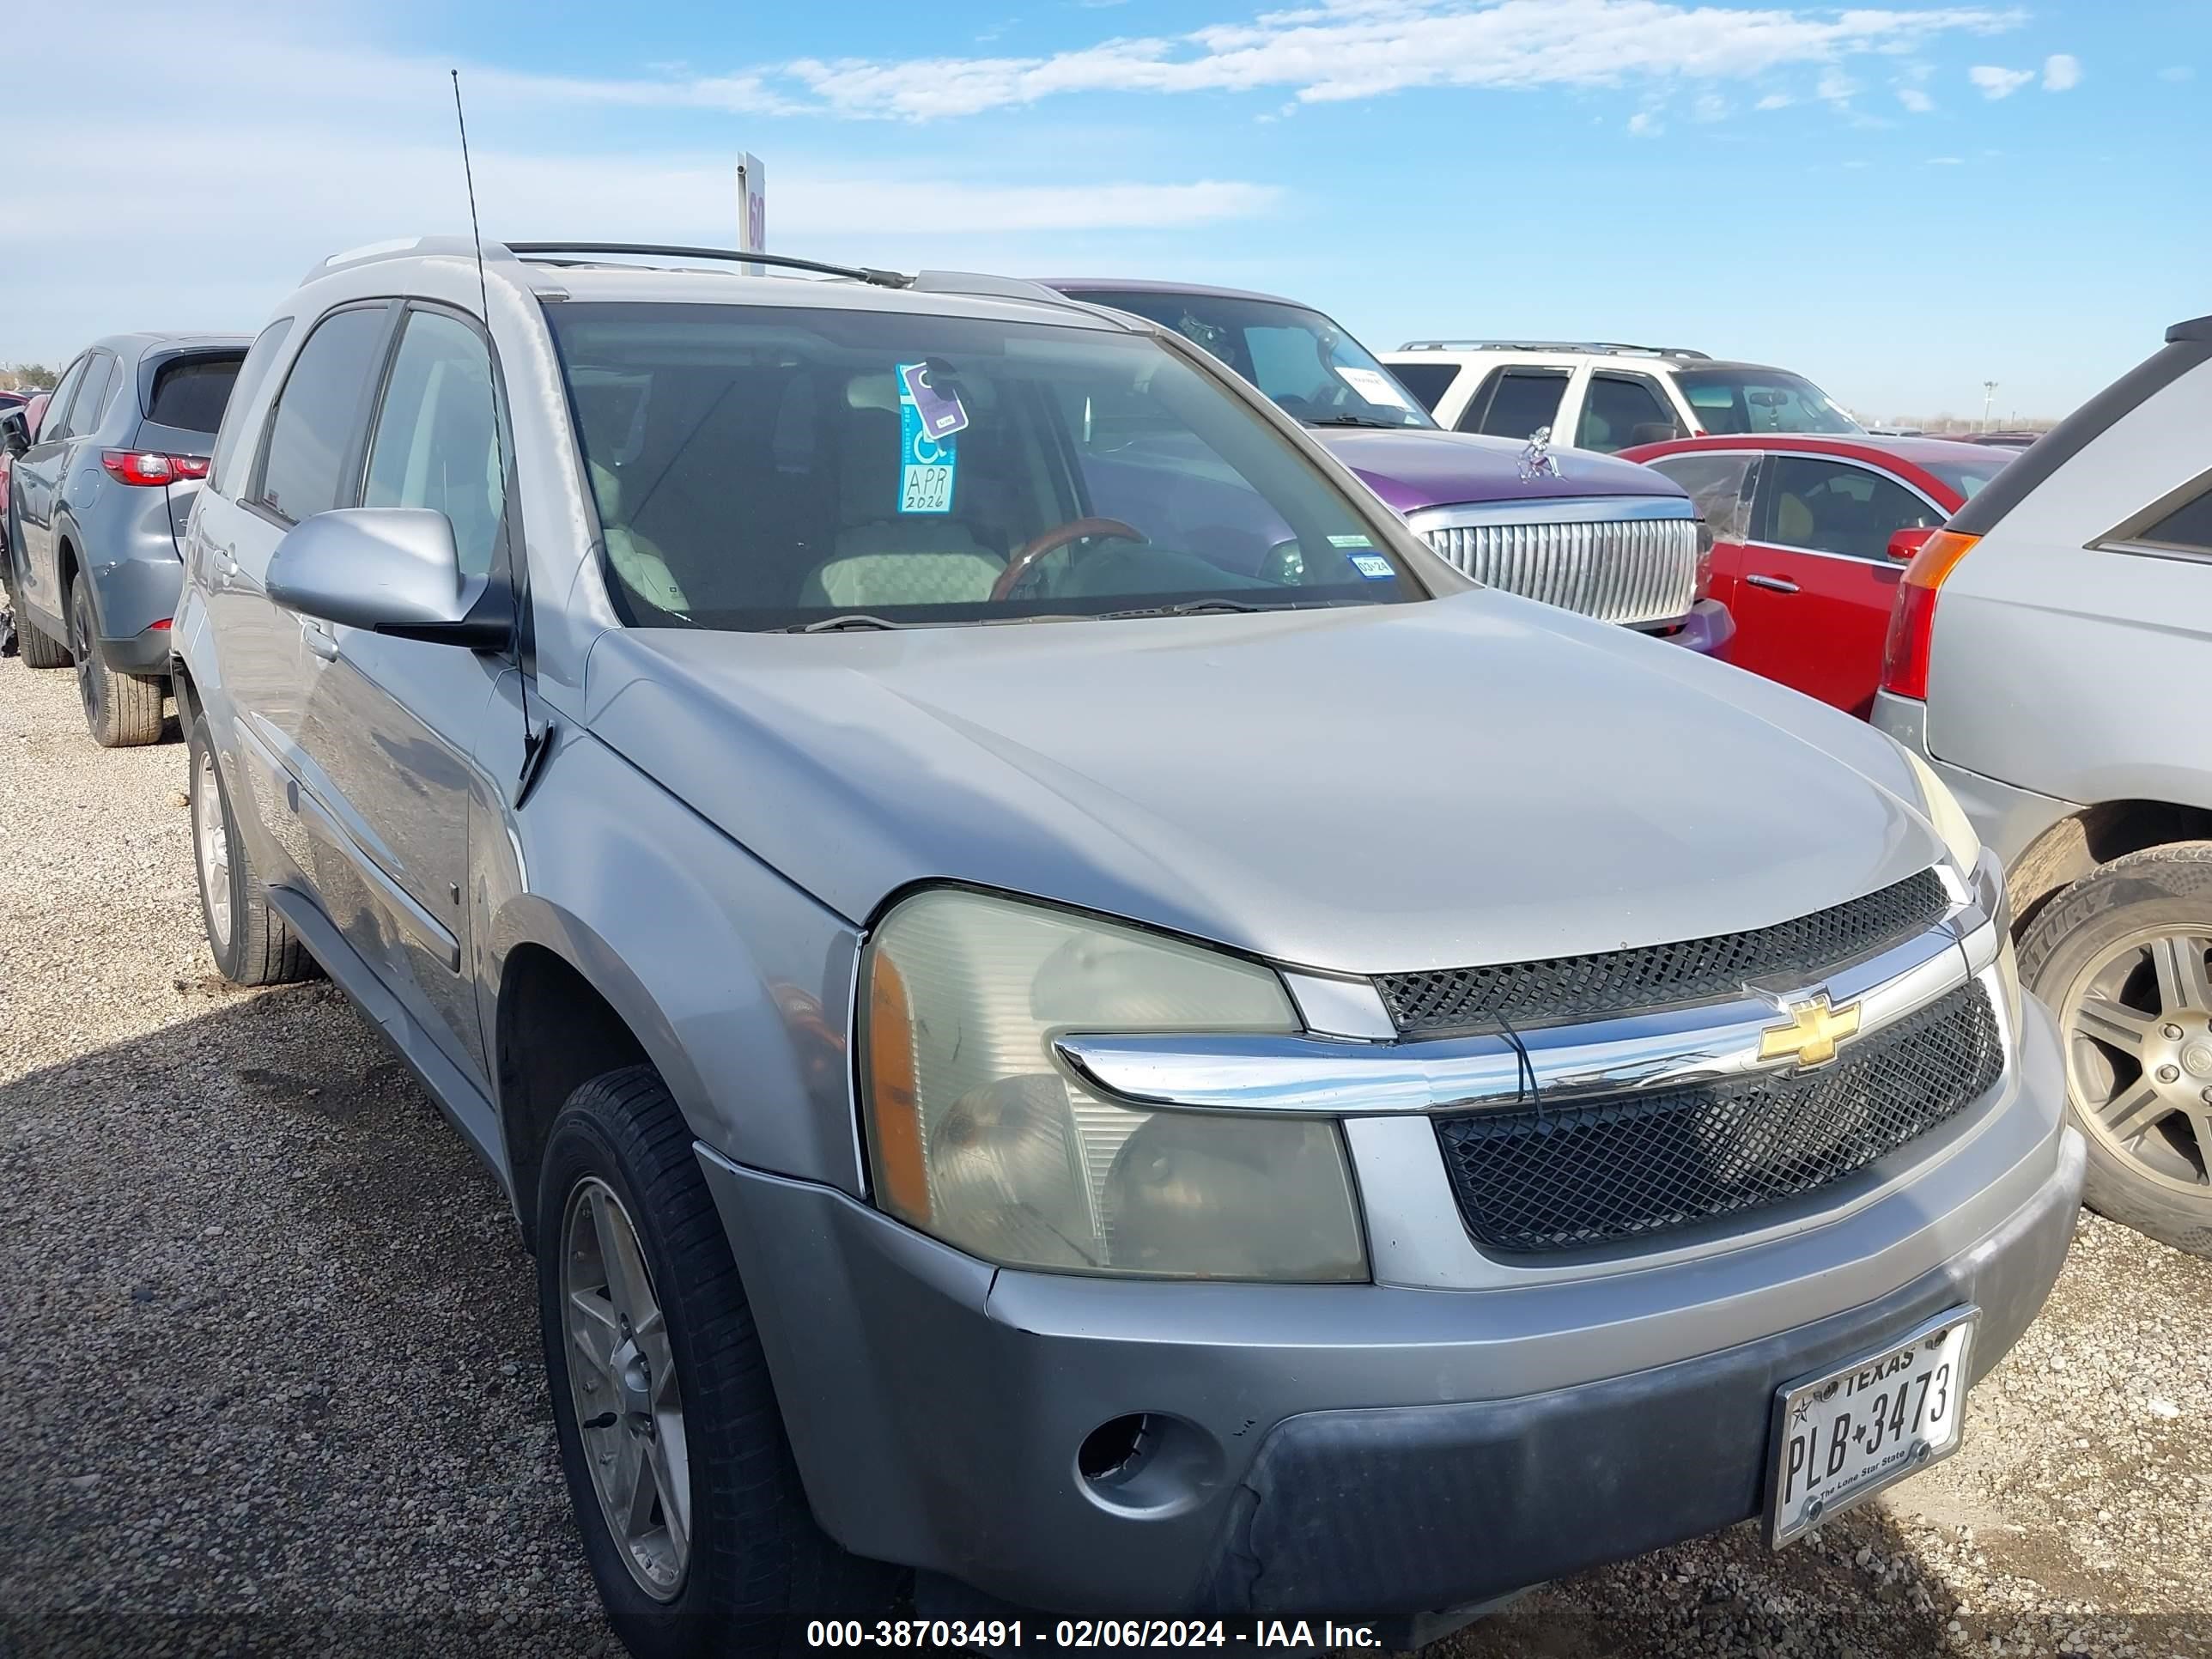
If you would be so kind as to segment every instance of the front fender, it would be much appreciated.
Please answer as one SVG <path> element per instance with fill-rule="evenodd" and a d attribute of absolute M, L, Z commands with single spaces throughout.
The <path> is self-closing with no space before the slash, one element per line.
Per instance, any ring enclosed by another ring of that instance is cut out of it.
<path fill-rule="evenodd" d="M 495 1030 L 496 996 L 514 950 L 535 943 L 562 957 L 617 1011 L 662 1075 L 698 1139 L 736 1164 L 861 1194 L 864 1186 L 848 1042 L 860 939 L 849 924 L 780 877 L 584 731 L 563 732 L 520 814 L 510 813 L 506 868 L 477 871 L 486 897 L 480 970 L 495 1004 L 484 1018 Z"/>

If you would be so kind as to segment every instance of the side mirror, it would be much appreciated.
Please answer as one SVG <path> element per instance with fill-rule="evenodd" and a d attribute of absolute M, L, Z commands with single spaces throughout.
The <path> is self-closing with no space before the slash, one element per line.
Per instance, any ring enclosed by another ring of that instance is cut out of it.
<path fill-rule="evenodd" d="M 492 592 L 488 580 L 461 573 L 450 522 L 443 513 L 426 508 L 349 508 L 324 512 L 306 520 L 285 536 L 270 558 L 265 588 L 273 601 L 310 617 L 390 635 L 488 649 L 502 647 L 510 638 L 513 623 L 502 593 Z"/>
<path fill-rule="evenodd" d="M 0 415 L 0 444 L 10 456 L 20 456 L 31 447 L 32 441 L 27 417 L 21 409 L 11 409 Z"/>
<path fill-rule="evenodd" d="M 1909 563 L 1917 555 L 1923 544 L 1937 532 L 1936 527 L 1913 527 L 1897 530 L 1890 538 L 1887 546 L 1887 556 L 1892 561 L 1901 563 Z"/>

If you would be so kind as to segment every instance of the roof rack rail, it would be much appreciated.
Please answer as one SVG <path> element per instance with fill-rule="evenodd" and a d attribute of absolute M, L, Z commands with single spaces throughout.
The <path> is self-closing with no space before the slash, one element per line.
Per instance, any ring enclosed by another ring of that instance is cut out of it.
<path fill-rule="evenodd" d="M 1640 356 L 1710 361 L 1710 354 L 1689 348 L 1643 345 L 1613 342 L 1506 339 L 1438 339 L 1407 340 L 1400 350 L 1503 350 L 1547 351 L 1595 355 Z"/>
<path fill-rule="evenodd" d="M 985 297 L 1027 299 L 1071 309 L 1079 304 L 1048 285 L 1031 280 L 966 271 L 926 270 L 916 274 L 912 284 L 918 291 L 957 294 Z"/>
<path fill-rule="evenodd" d="M 609 255 L 676 260 L 702 259 L 796 270 L 845 277 L 886 288 L 902 289 L 912 286 L 915 279 L 901 272 L 874 268 L 849 266 L 755 251 L 676 245 L 575 241 L 511 241 L 503 245 L 515 257 L 556 265 L 589 263 L 591 255 Z M 556 255 L 580 255 L 581 258 L 562 259 Z"/>

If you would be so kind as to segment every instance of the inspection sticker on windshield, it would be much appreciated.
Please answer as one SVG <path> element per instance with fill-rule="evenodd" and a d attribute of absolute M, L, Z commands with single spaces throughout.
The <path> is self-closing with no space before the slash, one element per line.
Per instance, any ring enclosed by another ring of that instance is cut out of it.
<path fill-rule="evenodd" d="M 1377 553 L 1354 553 L 1347 554 L 1348 561 L 1361 575 L 1369 580 L 1382 580 L 1393 577 L 1396 573 L 1388 558 Z"/>
<path fill-rule="evenodd" d="M 1331 546 L 1341 549 L 1366 549 L 1373 546 L 1370 539 L 1364 535 L 1330 535 L 1328 539 Z"/>
<path fill-rule="evenodd" d="M 956 392 L 941 392 L 930 384 L 927 362 L 898 365 L 902 453 L 898 511 L 902 514 L 950 513 L 957 471 L 957 432 L 968 425 L 968 418 Z"/>

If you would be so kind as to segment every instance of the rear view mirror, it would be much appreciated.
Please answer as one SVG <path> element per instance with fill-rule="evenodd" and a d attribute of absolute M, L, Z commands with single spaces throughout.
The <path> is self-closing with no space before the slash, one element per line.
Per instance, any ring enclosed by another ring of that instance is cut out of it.
<path fill-rule="evenodd" d="M 0 413 L 0 444 L 10 456 L 20 456 L 31 447 L 31 438 L 27 417 L 21 408 Z"/>
<path fill-rule="evenodd" d="M 283 538 L 270 559 L 265 586 L 270 599 L 311 617 L 386 635 L 489 649 L 506 644 L 512 629 L 503 593 L 492 593 L 485 578 L 465 576 L 460 570 L 450 521 L 442 513 L 425 508 L 348 508 L 319 514 L 303 521 Z"/>
<path fill-rule="evenodd" d="M 1936 532 L 1936 527 L 1912 527 L 1897 530 L 1889 539 L 1887 548 L 1887 557 L 1892 561 L 1901 563 L 1909 563 L 1917 554 L 1922 547 Z"/>

